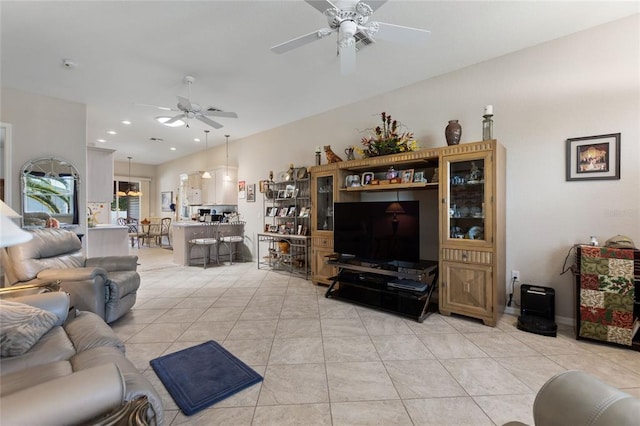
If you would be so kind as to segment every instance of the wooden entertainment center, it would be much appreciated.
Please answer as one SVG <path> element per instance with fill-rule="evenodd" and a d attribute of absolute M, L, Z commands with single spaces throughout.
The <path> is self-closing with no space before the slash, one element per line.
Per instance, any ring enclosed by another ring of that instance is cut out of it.
<path fill-rule="evenodd" d="M 393 303 L 382 306 L 380 300 L 390 295 L 420 299 L 421 294 L 401 293 L 378 284 L 369 286 L 366 281 L 381 274 L 378 268 L 362 270 L 349 263 L 337 261 L 333 248 L 333 208 L 335 202 L 355 202 L 371 196 L 393 202 L 401 197 L 411 199 L 421 195 L 415 191 L 437 191 L 438 232 L 437 245 L 438 259 L 429 259 L 438 263 L 437 282 L 438 301 L 440 313 L 446 315 L 453 313 L 480 319 L 487 325 L 494 327 L 506 303 L 505 248 L 505 148 L 495 140 L 490 140 L 315 166 L 311 168 L 311 272 L 313 284 L 331 285 L 327 297 L 340 297 L 340 287 L 348 288 L 348 300 L 410 316 L 421 322 L 425 316 L 414 310 L 423 308 L 419 304 L 408 312 L 392 307 Z M 421 178 L 401 183 L 385 183 L 383 177 L 392 166 L 397 172 L 408 171 Z M 373 173 L 378 184 L 347 187 L 348 177 L 363 174 Z M 345 271 L 360 274 L 356 284 L 353 275 L 345 275 Z M 433 274 L 418 274 L 421 279 L 428 280 Z"/>

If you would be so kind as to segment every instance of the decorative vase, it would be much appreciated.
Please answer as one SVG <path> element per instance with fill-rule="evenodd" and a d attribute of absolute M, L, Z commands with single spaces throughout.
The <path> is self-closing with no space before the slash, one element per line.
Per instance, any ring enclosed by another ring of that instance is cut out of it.
<path fill-rule="evenodd" d="M 462 128 L 458 121 L 459 120 L 449 120 L 448 124 L 445 129 L 445 137 L 448 145 L 455 145 L 459 144 L 461 137 L 462 132 Z"/>

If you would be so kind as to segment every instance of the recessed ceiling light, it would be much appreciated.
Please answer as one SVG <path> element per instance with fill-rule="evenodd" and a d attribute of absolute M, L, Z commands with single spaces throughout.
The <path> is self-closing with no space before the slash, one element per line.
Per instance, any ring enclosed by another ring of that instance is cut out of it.
<path fill-rule="evenodd" d="M 176 147 L 171 147 L 170 150 L 175 151 L 177 150 Z"/>
<path fill-rule="evenodd" d="M 108 142 L 104 139 L 97 139 L 97 142 L 104 143 Z"/>
<path fill-rule="evenodd" d="M 172 127 L 179 127 L 185 125 L 184 121 L 179 119 L 170 123 L 166 123 L 173 118 L 172 117 L 164 116 L 160 116 L 155 118 L 156 120 L 157 121 L 167 126 Z"/>
<path fill-rule="evenodd" d="M 128 120 L 124 120 L 120 122 L 124 125 L 130 125 L 131 123 L 132 122 Z"/>
<path fill-rule="evenodd" d="M 198 138 L 194 138 L 195 143 L 196 142 L 200 142 L 200 139 Z"/>
<path fill-rule="evenodd" d="M 106 132 L 111 135 L 116 135 L 117 133 L 116 131 L 110 130 Z"/>

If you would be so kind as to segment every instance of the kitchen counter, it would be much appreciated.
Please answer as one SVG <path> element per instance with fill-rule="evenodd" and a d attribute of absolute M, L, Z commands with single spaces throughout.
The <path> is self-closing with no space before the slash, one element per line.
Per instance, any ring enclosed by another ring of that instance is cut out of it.
<path fill-rule="evenodd" d="M 173 248 L 173 262 L 180 265 L 188 266 L 188 253 L 189 247 L 188 242 L 200 229 L 203 225 L 203 222 L 191 221 L 183 221 L 172 224 L 173 232 L 172 238 Z M 219 229 L 221 236 L 225 236 L 230 235 L 230 231 L 234 229 L 238 225 L 226 223 L 222 223 Z M 244 234 L 244 230 L 242 230 L 242 234 Z"/>

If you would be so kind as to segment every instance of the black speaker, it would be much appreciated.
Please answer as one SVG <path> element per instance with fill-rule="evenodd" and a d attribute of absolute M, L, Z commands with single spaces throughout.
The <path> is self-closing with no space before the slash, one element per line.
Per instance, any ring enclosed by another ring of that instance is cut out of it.
<path fill-rule="evenodd" d="M 534 286 L 526 284 L 521 285 L 521 314 L 518 318 L 517 328 L 521 330 L 543 335 L 556 337 L 557 333 L 557 326 L 555 322 L 555 289 L 548 287 Z"/>

